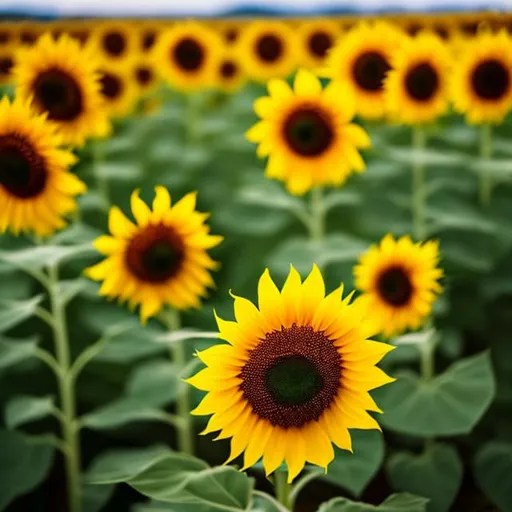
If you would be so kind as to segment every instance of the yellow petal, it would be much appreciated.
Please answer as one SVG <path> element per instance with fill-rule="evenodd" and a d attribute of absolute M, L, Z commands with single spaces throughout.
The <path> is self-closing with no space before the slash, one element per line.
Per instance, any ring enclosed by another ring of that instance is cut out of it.
<path fill-rule="evenodd" d="M 108 255 L 118 251 L 122 248 L 122 243 L 117 239 L 106 235 L 104 235 L 97 238 L 93 243 L 94 247 L 101 253 Z"/>
<path fill-rule="evenodd" d="M 251 414 L 245 423 L 240 429 L 233 437 L 231 441 L 231 452 L 229 457 L 224 464 L 227 464 L 233 460 L 241 454 L 247 446 L 251 437 L 254 427 L 259 418 L 255 415 Z"/>
<path fill-rule="evenodd" d="M 242 392 L 236 388 L 231 388 L 221 391 L 212 391 L 206 394 L 197 407 L 191 411 L 192 415 L 202 416 L 224 411 L 239 401 L 242 397 Z"/>
<path fill-rule="evenodd" d="M 306 460 L 311 463 L 317 465 L 326 469 L 329 464 L 334 458 L 334 451 L 330 440 L 327 434 L 318 422 L 312 421 L 304 428 L 303 433 L 306 445 Z"/>
<path fill-rule="evenodd" d="M 168 212 L 171 206 L 171 199 L 170 195 L 168 191 L 165 187 L 161 186 L 155 186 L 155 197 L 153 201 L 153 209 L 154 213 L 161 217 Z"/>
<path fill-rule="evenodd" d="M 288 468 L 288 477 L 287 482 L 291 483 L 304 467 L 306 459 L 306 446 L 304 438 L 300 429 L 287 429 L 285 458 Z"/>
<path fill-rule="evenodd" d="M 271 424 L 265 420 L 261 419 L 258 419 L 244 454 L 244 465 L 242 469 L 243 471 L 257 463 L 263 454 L 269 438 L 273 430 Z"/>
<path fill-rule="evenodd" d="M 139 190 L 137 189 L 132 192 L 131 197 L 131 209 L 134 216 L 139 226 L 145 226 L 149 221 L 151 217 L 151 210 L 145 202 L 140 199 L 139 194 Z"/>
<path fill-rule="evenodd" d="M 281 308 L 282 306 L 281 295 L 277 287 L 271 277 L 269 270 L 266 268 L 258 282 L 258 306 L 262 315 L 267 321 L 272 329 L 279 329 L 281 326 Z"/>
<path fill-rule="evenodd" d="M 279 79 L 271 79 L 268 83 L 267 87 L 270 95 L 272 98 L 278 101 L 282 101 L 287 99 L 293 96 L 293 93 L 288 83 L 283 80 Z"/>
<path fill-rule="evenodd" d="M 352 443 L 350 434 L 346 426 L 343 422 L 343 419 L 341 413 L 335 404 L 331 404 L 333 405 L 324 413 L 320 419 L 322 425 L 333 443 L 340 448 L 352 452 Z"/>
<path fill-rule="evenodd" d="M 110 233 L 116 237 L 123 238 L 127 238 L 133 235 L 136 229 L 136 226 L 126 218 L 126 217 L 117 206 L 113 206 L 110 210 L 109 215 L 109 229 Z"/>
<path fill-rule="evenodd" d="M 315 96 L 319 95 L 322 91 L 322 87 L 320 81 L 311 71 L 304 69 L 299 69 L 296 74 L 294 82 L 294 91 L 296 95 L 303 96 Z"/>
<path fill-rule="evenodd" d="M 279 427 L 274 427 L 268 441 L 268 449 L 264 451 L 263 462 L 265 470 L 267 476 L 276 470 L 282 462 L 284 458 L 286 446 L 286 431 L 281 430 Z"/>
<path fill-rule="evenodd" d="M 349 139 L 351 143 L 357 147 L 362 148 L 369 148 L 371 145 L 371 140 L 367 132 L 360 126 L 356 124 L 349 124 L 343 128 L 343 132 L 345 136 Z"/>

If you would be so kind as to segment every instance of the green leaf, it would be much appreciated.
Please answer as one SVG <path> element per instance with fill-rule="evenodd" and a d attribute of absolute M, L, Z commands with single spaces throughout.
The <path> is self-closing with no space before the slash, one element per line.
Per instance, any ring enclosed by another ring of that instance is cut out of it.
<path fill-rule="evenodd" d="M 15 498 L 31 491 L 43 481 L 51 468 L 54 450 L 52 447 L 42 444 L 35 444 L 21 434 L 15 431 L 0 430 L 0 480 L 0 510 L 4 510 Z"/>
<path fill-rule="evenodd" d="M 42 295 L 38 295 L 33 298 L 22 301 L 12 301 L 0 300 L 0 333 L 4 332 L 12 328 L 33 316 L 43 297 Z"/>
<path fill-rule="evenodd" d="M 115 485 L 105 485 L 101 486 L 95 485 L 84 485 L 82 488 L 82 508 L 83 512 L 101 512 L 112 496 L 115 489 Z"/>
<path fill-rule="evenodd" d="M 46 417 L 52 414 L 54 407 L 54 399 L 50 396 L 43 397 L 25 396 L 18 396 L 9 400 L 5 408 L 5 422 L 7 427 L 13 429 L 27 423 L 33 422 Z"/>
<path fill-rule="evenodd" d="M 0 370 L 14 366 L 19 363 L 34 356 L 37 346 L 37 339 L 35 338 L 28 338 L 23 340 L 19 339 L 0 338 Z"/>
<path fill-rule="evenodd" d="M 427 499 L 406 493 L 392 494 L 383 502 L 379 505 L 375 506 L 364 503 L 354 502 L 346 498 L 335 498 L 321 505 L 317 512 L 426 512 L 426 507 L 429 499 Z"/>
<path fill-rule="evenodd" d="M 483 490 L 499 508 L 503 512 L 512 512 L 511 490 L 512 486 L 512 443 L 508 443 L 496 441 L 492 441 L 480 449 L 476 456 L 474 463 L 474 471 L 479 485 Z"/>
<path fill-rule="evenodd" d="M 119 181 L 132 183 L 140 179 L 142 171 L 141 166 L 136 162 L 128 163 L 130 162 L 119 162 L 111 161 L 109 162 L 102 162 L 95 164 L 96 166 L 95 173 L 102 176 L 102 178 L 108 181 Z"/>
<path fill-rule="evenodd" d="M 90 282 L 86 279 L 82 278 L 76 278 L 78 279 L 64 280 L 59 282 L 59 299 L 63 304 L 67 304 L 74 298 L 81 293 L 88 287 Z"/>
<path fill-rule="evenodd" d="M 406 164 L 411 166 L 418 161 L 422 162 L 426 166 L 432 166 L 437 167 L 442 166 L 447 167 L 454 166 L 456 167 L 463 166 L 467 163 L 468 159 L 465 153 L 461 153 L 454 151 L 448 151 L 437 149 L 433 149 L 417 150 L 411 147 L 406 148 L 400 147 L 388 147 L 386 151 L 388 157 L 392 160 L 397 162 Z"/>
<path fill-rule="evenodd" d="M 445 444 L 436 444 L 420 455 L 402 452 L 394 454 L 390 457 L 386 465 L 387 474 L 394 489 L 400 491 L 407 491 L 430 499 L 427 509 L 430 512 L 444 512 L 449 510 L 458 492 L 462 480 L 463 466 L 457 452 L 452 446 Z"/>
<path fill-rule="evenodd" d="M 157 336 L 155 340 L 156 342 L 163 343 L 170 345 L 180 342 L 195 339 L 218 339 L 218 332 L 206 331 L 202 331 L 186 328 L 188 329 L 182 329 L 170 332 Z"/>
<path fill-rule="evenodd" d="M 425 437 L 445 436 L 469 433 L 491 403 L 495 390 L 495 386 L 489 353 L 484 353 L 458 361 L 441 374 L 429 381 L 420 380 L 417 376 L 410 373 L 396 375 L 397 381 L 373 393 L 384 412 L 380 419 L 381 425 L 401 433 Z"/>
<path fill-rule="evenodd" d="M 111 362 L 123 364 L 127 364 L 137 360 L 163 353 L 166 350 L 164 345 L 147 342 L 147 340 L 141 340 L 136 336 L 132 336 L 130 333 L 126 335 L 109 341 L 100 354 L 97 355 L 95 359 L 97 361 Z"/>

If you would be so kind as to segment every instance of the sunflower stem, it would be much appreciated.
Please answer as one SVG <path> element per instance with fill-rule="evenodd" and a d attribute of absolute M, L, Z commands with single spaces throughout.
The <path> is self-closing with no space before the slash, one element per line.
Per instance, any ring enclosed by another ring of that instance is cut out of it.
<path fill-rule="evenodd" d="M 481 207 L 487 207 L 491 200 L 493 185 L 492 175 L 489 171 L 489 166 L 484 164 L 489 164 L 492 156 L 492 126 L 489 124 L 483 124 L 480 128 L 480 150 L 481 166 L 479 180 L 479 200 Z"/>
<path fill-rule="evenodd" d="M 287 481 L 287 476 L 286 472 L 282 471 L 277 471 L 274 476 L 274 484 L 277 501 L 289 510 L 291 510 L 291 502 L 290 498 L 292 487 Z"/>
<path fill-rule="evenodd" d="M 434 360 L 435 344 L 430 340 L 420 345 L 420 356 L 421 372 L 421 376 L 424 381 L 429 381 L 435 376 Z"/>
<path fill-rule="evenodd" d="M 414 153 L 413 157 L 412 182 L 413 180 L 412 192 L 413 235 L 416 241 L 421 241 L 426 237 L 425 214 L 425 197 L 424 178 L 425 170 L 422 152 L 426 144 L 426 134 L 423 126 L 415 126 L 412 130 L 412 142 Z"/>
<path fill-rule="evenodd" d="M 93 172 L 96 184 L 96 187 L 99 194 L 105 210 L 108 210 L 110 203 L 110 195 L 109 184 L 104 172 L 102 172 L 101 166 L 104 156 L 104 149 L 101 141 L 92 141 L 92 158 Z"/>
<path fill-rule="evenodd" d="M 177 387 L 176 410 L 176 415 L 179 419 L 177 425 L 178 447 L 181 452 L 192 456 L 194 451 L 193 434 L 193 426 L 190 414 L 190 395 L 188 386 L 178 378 Z M 170 348 L 170 352 L 173 362 L 178 368 L 181 376 L 181 371 L 187 364 L 185 346 L 183 342 L 172 343 Z M 171 332 L 180 329 L 180 317 L 179 313 L 176 309 L 172 308 L 159 316 L 160 319 Z"/>
<path fill-rule="evenodd" d="M 54 265 L 48 269 L 49 284 L 48 290 L 53 320 L 52 324 L 53 329 L 57 364 L 60 370 L 57 374 L 61 406 L 61 415 L 64 445 L 66 448 L 64 452 L 66 469 L 68 500 L 68 512 L 80 512 L 82 507 L 81 502 L 80 475 L 80 451 L 76 415 L 76 409 L 74 383 L 70 372 L 71 362 L 65 312 L 65 305 L 60 297 L 59 288 L 59 278 L 58 267 Z"/>
<path fill-rule="evenodd" d="M 311 190 L 310 205 L 309 234 L 313 243 L 319 247 L 325 236 L 325 207 L 323 199 L 323 190 L 319 185 Z M 321 255 L 319 249 L 317 256 Z M 315 262 L 321 267 L 320 262 Z"/>

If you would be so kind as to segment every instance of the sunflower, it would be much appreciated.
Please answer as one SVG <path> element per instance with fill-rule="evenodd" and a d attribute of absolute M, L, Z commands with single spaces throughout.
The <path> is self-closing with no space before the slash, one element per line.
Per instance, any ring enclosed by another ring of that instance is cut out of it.
<path fill-rule="evenodd" d="M 47 112 L 47 123 L 57 128 L 64 144 L 81 145 L 88 136 L 103 136 L 108 132 L 109 124 L 103 105 L 96 59 L 88 49 L 82 49 L 77 42 L 64 35 L 56 41 L 47 33 L 39 39 L 36 45 L 31 48 L 20 50 L 13 73 L 17 87 L 17 94 L 24 100 L 31 99 L 34 110 L 39 113 Z"/>
<path fill-rule="evenodd" d="M 219 53 L 223 43 L 214 31 L 195 22 L 186 22 L 177 25 L 162 33 L 155 50 L 155 61 L 162 76 L 171 86 L 186 91 L 196 90 L 214 84 L 215 76 L 219 58 Z"/>
<path fill-rule="evenodd" d="M 430 122 L 446 112 L 449 106 L 448 78 L 452 61 L 450 52 L 440 38 L 430 33 L 423 33 L 405 43 L 392 57 L 392 70 L 388 73 L 385 83 L 385 99 L 388 110 L 394 120 L 408 124 L 414 124 Z"/>
<path fill-rule="evenodd" d="M 155 23 L 148 22 L 144 22 L 141 26 L 138 31 L 139 48 L 142 53 L 148 53 L 152 51 L 156 44 L 158 40 L 161 30 L 159 25 Z"/>
<path fill-rule="evenodd" d="M 13 77 L 12 72 L 15 64 L 16 54 L 16 50 L 8 47 L 0 47 L 0 84 L 8 84 L 13 81 Z"/>
<path fill-rule="evenodd" d="M 377 22 L 373 24 L 362 22 L 343 36 L 328 54 L 324 71 L 326 76 L 335 81 L 346 82 L 355 95 L 357 113 L 366 118 L 381 118 L 385 112 L 385 107 L 383 95 L 384 89 L 384 82 L 386 75 L 391 68 L 391 57 L 393 53 L 405 38 L 401 31 L 384 22 Z"/>
<path fill-rule="evenodd" d="M 216 77 L 216 84 L 221 91 L 228 92 L 233 92 L 236 90 L 240 89 L 246 80 L 246 76 L 240 64 L 239 60 L 235 54 L 226 52 L 225 56 L 220 59 L 218 63 Z"/>
<path fill-rule="evenodd" d="M 460 113 L 464 113 L 470 123 L 500 122 L 512 106 L 512 43 L 510 37 L 503 31 L 497 34 L 483 33 L 472 40 L 468 40 L 458 46 L 458 53 L 451 77 L 451 93 L 454 109 Z"/>
<path fill-rule="evenodd" d="M 108 258 L 86 270 L 86 274 L 94 280 L 103 281 L 99 294 L 124 301 L 128 300 L 131 306 L 140 305 L 140 314 L 143 322 L 160 311 L 165 304 L 180 310 L 199 306 L 201 297 L 206 295 L 207 288 L 214 285 L 209 271 L 218 267 L 207 253 L 207 249 L 214 247 L 222 241 L 222 237 L 209 234 L 209 227 L 204 223 L 208 215 L 195 211 L 196 193 L 189 193 L 171 208 L 171 198 L 166 188 L 157 185 L 152 211 L 140 198 L 136 189 L 131 196 L 131 209 L 138 224 L 132 224 L 116 206 L 112 207 L 109 216 L 109 230 L 112 236 L 100 236 L 95 242 L 96 249 Z"/>
<path fill-rule="evenodd" d="M 125 68 L 120 67 L 105 66 L 100 69 L 101 79 L 100 77 L 101 88 L 100 90 L 104 100 L 104 106 L 111 117 L 123 117 L 131 113 L 138 96 L 138 90 L 134 82 L 130 77 Z"/>
<path fill-rule="evenodd" d="M 44 30 L 41 25 L 29 22 L 30 23 L 20 23 L 18 30 L 18 36 L 20 44 L 28 46 L 34 45 L 42 34 Z"/>
<path fill-rule="evenodd" d="M 107 22 L 99 24 L 95 29 L 91 39 L 90 44 L 95 47 L 104 61 L 112 63 L 120 63 L 135 56 L 139 50 L 138 34 L 135 28 L 130 24 L 125 22 L 118 21 L 114 22 Z"/>
<path fill-rule="evenodd" d="M 370 140 L 366 132 L 359 126 L 350 122 L 354 114 L 355 105 L 350 91 L 343 84 L 331 82 L 323 91 L 319 80 L 312 72 L 300 69 L 296 74 L 293 91 L 284 80 L 275 79 L 270 81 L 268 85 L 269 96 L 258 99 L 254 106 L 256 112 L 262 119 L 247 132 L 246 136 L 249 141 L 259 143 L 257 153 L 259 157 L 269 156 L 266 173 L 269 178 L 275 178 L 284 181 L 289 191 L 294 194 L 303 194 L 316 185 L 327 184 L 340 186 L 352 171 L 361 172 L 365 169 L 365 164 L 357 149 L 370 147 Z"/>
<path fill-rule="evenodd" d="M 235 45 L 238 41 L 241 34 L 244 29 L 244 24 L 239 22 L 230 20 L 226 20 L 219 24 L 221 26 L 217 26 L 217 30 L 227 46 Z"/>
<path fill-rule="evenodd" d="M 296 69 L 297 38 L 291 27 L 280 21 L 266 21 L 256 21 L 248 24 L 240 35 L 238 43 L 241 56 L 241 61 L 244 65 L 247 75 L 255 79 L 264 81 L 276 77 L 286 77 Z"/>
<path fill-rule="evenodd" d="M 311 68 L 316 68 L 323 64 L 328 52 L 334 44 L 336 40 L 340 35 L 341 31 L 338 24 L 331 20 L 322 19 L 302 23 L 299 27 L 299 38 L 301 42 L 302 53 L 301 62 L 303 66 Z"/>
<path fill-rule="evenodd" d="M 0 22 L 0 46 L 6 46 L 16 44 L 19 42 L 17 36 L 18 32 L 17 30 L 18 24 L 10 23 L 4 23 Z"/>
<path fill-rule="evenodd" d="M 72 153 L 59 148 L 59 139 L 51 125 L 46 124 L 45 115 L 34 115 L 29 103 L 17 99 L 12 103 L 5 96 L 0 102 L 0 205 L 0 233 L 9 229 L 16 234 L 23 231 L 30 231 L 39 236 L 46 236 L 66 225 L 63 217 L 76 209 L 75 196 L 84 192 L 87 188 L 77 177 L 67 170 L 76 160 Z"/>
<path fill-rule="evenodd" d="M 439 260 L 439 249 L 436 241 L 414 244 L 407 235 L 395 241 L 389 233 L 382 240 L 379 246 L 373 246 L 360 257 L 359 264 L 354 268 L 355 286 L 364 293 L 358 299 L 364 310 L 372 312 L 372 316 L 378 325 L 379 332 L 388 338 L 400 333 L 409 328 L 416 330 L 430 313 L 437 294 L 442 290 L 438 280 L 443 276 L 443 271 L 437 267 Z"/>
<path fill-rule="evenodd" d="M 258 295 L 259 310 L 251 301 L 234 296 L 235 322 L 218 319 L 219 337 L 229 343 L 216 345 L 196 354 L 208 366 L 186 382 L 208 393 L 192 414 L 199 415 L 213 414 L 203 434 L 221 430 L 217 439 L 231 438 L 231 452 L 227 463 L 244 453 L 244 469 L 253 465 L 262 457 L 267 476 L 284 461 L 288 464 L 288 482 L 292 481 L 308 462 L 326 468 L 335 456 L 331 442 L 343 449 L 352 451 L 350 429 L 380 429 L 378 423 L 367 411 L 381 412 L 368 391 L 394 381 L 375 365 L 393 346 L 368 340 L 372 332 L 357 306 L 349 303 L 352 294 L 343 299 L 343 285 L 325 297 L 324 279 L 315 265 L 304 283 L 293 266 L 283 287 L 279 292 L 267 269 L 259 280 Z"/>
<path fill-rule="evenodd" d="M 131 76 L 133 82 L 142 94 L 144 94 L 154 89 L 158 82 L 158 75 L 151 61 L 146 58 L 141 58 L 135 61 L 131 67 Z"/>

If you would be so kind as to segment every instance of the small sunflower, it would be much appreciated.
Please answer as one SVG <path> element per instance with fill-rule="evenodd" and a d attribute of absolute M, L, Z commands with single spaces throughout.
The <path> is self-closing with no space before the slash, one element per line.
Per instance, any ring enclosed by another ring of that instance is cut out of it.
<path fill-rule="evenodd" d="M 160 26 L 156 24 L 148 22 L 144 22 L 138 31 L 139 45 L 140 52 L 146 54 L 151 52 L 155 46 L 158 40 L 161 30 Z"/>
<path fill-rule="evenodd" d="M 77 42 L 64 35 L 56 41 L 47 33 L 39 39 L 36 45 L 31 48 L 20 50 L 13 73 L 17 87 L 17 94 L 24 100 L 31 99 L 34 110 L 39 113 L 47 113 L 47 122 L 56 128 L 64 144 L 81 145 L 88 136 L 104 136 L 110 126 L 104 109 L 100 88 L 99 75 L 97 71 L 98 64 L 93 54 L 86 49 L 82 49 Z"/>
<path fill-rule="evenodd" d="M 338 24 L 331 20 L 325 19 L 303 22 L 299 28 L 299 38 L 301 42 L 302 53 L 301 62 L 305 67 L 312 68 L 317 68 L 325 63 L 326 55 L 342 32 Z"/>
<path fill-rule="evenodd" d="M 384 22 L 377 22 L 373 24 L 362 22 L 338 40 L 338 42 L 328 54 L 324 71 L 326 76 L 334 81 L 345 82 L 351 89 L 355 97 L 357 112 L 361 117 L 374 119 L 383 117 L 385 110 L 384 97 L 384 81 L 391 68 L 391 58 L 393 53 L 405 38 L 402 32 L 396 28 Z"/>
<path fill-rule="evenodd" d="M 101 77 L 100 80 L 101 87 L 100 91 L 104 100 L 104 106 L 106 110 L 111 117 L 124 117 L 131 113 L 133 109 L 138 96 L 138 90 L 135 84 L 130 78 L 126 70 L 120 67 L 117 69 L 111 66 L 106 66 L 99 69 Z"/>
<path fill-rule="evenodd" d="M 144 94 L 155 88 L 159 81 L 158 79 L 158 75 L 151 61 L 146 58 L 141 58 L 136 60 L 131 67 L 131 74 L 132 80 L 141 93 Z"/>
<path fill-rule="evenodd" d="M 359 263 L 354 269 L 356 287 L 363 293 L 358 299 L 364 310 L 371 312 L 373 318 L 379 326 L 379 330 L 385 337 L 389 338 L 409 328 L 417 329 L 430 313 L 436 296 L 442 289 L 438 281 L 443 276 L 443 271 L 437 267 L 439 260 L 438 242 L 432 241 L 414 244 L 407 235 L 395 241 L 391 235 L 386 235 L 378 246 L 373 246 L 360 257 Z"/>
<path fill-rule="evenodd" d="M 458 52 L 451 76 L 451 93 L 454 109 L 460 113 L 466 114 L 467 120 L 471 123 L 500 122 L 510 109 L 512 105 L 512 40 L 503 30 L 499 34 L 482 33 L 458 46 Z"/>
<path fill-rule="evenodd" d="M 139 51 L 139 47 L 138 34 L 135 28 L 129 23 L 117 21 L 118 22 L 107 22 L 99 24 L 95 29 L 91 39 L 90 44 L 94 46 L 99 53 L 103 61 L 114 63 L 120 63 L 135 56 Z"/>
<path fill-rule="evenodd" d="M 385 98 L 388 110 L 392 118 L 397 121 L 409 124 L 414 124 L 430 122 L 446 112 L 449 106 L 448 80 L 452 61 L 450 52 L 441 39 L 432 34 L 423 33 L 403 44 L 392 57 L 392 70 L 388 73 L 385 83 Z"/>
<path fill-rule="evenodd" d="M 96 249 L 108 258 L 85 271 L 92 280 L 103 281 L 99 294 L 112 298 L 118 298 L 122 301 L 128 300 L 131 306 L 140 305 L 140 314 L 143 322 L 160 311 L 165 304 L 180 310 L 199 306 L 201 298 L 205 296 L 208 288 L 214 285 L 210 271 L 217 268 L 217 264 L 207 255 L 207 249 L 214 247 L 222 241 L 222 237 L 211 235 L 205 221 L 208 216 L 195 210 L 196 193 L 189 193 L 172 207 L 169 192 L 163 186 L 157 186 L 152 210 L 139 198 L 138 191 L 134 191 L 131 197 L 131 210 L 138 224 L 132 224 L 116 206 L 112 207 L 109 216 L 109 226 L 110 236 L 101 236 L 95 242 Z"/>
<path fill-rule="evenodd" d="M 288 482 L 292 481 L 308 462 L 326 468 L 335 456 L 331 442 L 343 449 L 352 451 L 350 429 L 380 429 L 378 423 L 367 411 L 381 412 L 368 391 L 394 381 L 375 365 L 394 347 L 367 339 L 372 333 L 358 306 L 349 303 L 352 294 L 343 299 L 343 285 L 325 297 L 324 279 L 315 265 L 304 283 L 293 266 L 281 291 L 276 287 L 267 269 L 262 275 L 258 289 L 258 308 L 246 299 L 234 296 L 235 322 L 218 319 L 219 337 L 229 343 L 216 345 L 196 354 L 207 366 L 187 382 L 208 393 L 192 414 L 199 415 L 213 414 L 203 434 L 221 430 L 217 439 L 231 438 L 231 452 L 228 463 L 244 452 L 244 470 L 253 465 L 262 457 L 267 475 L 275 471 L 284 460 L 288 467 Z"/>
<path fill-rule="evenodd" d="M 84 192 L 87 188 L 77 177 L 67 170 L 76 160 L 72 153 L 59 148 L 59 138 L 52 127 L 47 124 L 44 115 L 35 115 L 28 102 L 23 102 L 18 98 L 12 103 L 5 96 L 0 102 L 0 206 L 0 233 L 9 229 L 16 234 L 29 230 L 39 236 L 46 236 L 65 226 L 66 222 L 63 217 L 76 209 L 75 196 Z"/>
<path fill-rule="evenodd" d="M 268 85 L 269 96 L 258 99 L 254 106 L 256 112 L 262 119 L 246 133 L 248 141 L 259 143 L 257 154 L 261 157 L 269 156 L 266 170 L 267 176 L 285 181 L 289 191 L 294 194 L 303 194 L 316 185 L 328 184 L 340 186 L 352 172 L 362 172 L 365 168 L 365 164 L 357 149 L 370 147 L 370 140 L 367 134 L 359 125 L 349 123 L 353 118 L 355 106 L 351 93 L 343 84 L 332 82 L 323 90 L 319 80 L 311 71 L 299 70 L 296 74 L 293 91 L 284 80 L 275 79 L 270 81 Z"/>
<path fill-rule="evenodd" d="M 244 29 L 244 24 L 236 21 L 227 20 L 222 22 L 217 28 L 220 34 L 226 45 L 233 46 L 237 44 L 239 40 L 241 34 Z"/>
<path fill-rule="evenodd" d="M 162 76 L 171 86 L 185 91 L 189 91 L 210 86 L 214 83 L 219 54 L 222 44 L 216 33 L 211 29 L 194 22 L 186 22 L 177 25 L 162 33 L 155 50 L 155 62 Z"/>
<path fill-rule="evenodd" d="M 15 45 L 19 43 L 18 36 L 18 32 L 17 27 L 18 29 L 19 24 L 11 23 L 0 23 L 0 47 L 4 46 Z"/>
<path fill-rule="evenodd" d="M 278 77 L 286 77 L 295 70 L 297 63 L 297 45 L 298 41 L 292 28 L 280 21 L 255 21 L 247 25 L 239 36 L 238 47 L 240 51 L 241 61 L 244 65 L 247 75 L 257 80 L 266 80 Z"/>
<path fill-rule="evenodd" d="M 226 53 L 226 55 L 219 60 L 217 68 L 216 80 L 216 84 L 219 89 L 225 92 L 233 92 L 241 88 L 246 80 L 246 76 L 238 59 L 234 53 Z"/>
<path fill-rule="evenodd" d="M 0 84 L 8 84 L 13 82 L 13 76 L 12 72 L 14 68 L 16 59 L 16 50 L 8 47 L 0 47 Z"/>
<path fill-rule="evenodd" d="M 27 46 L 31 46 L 35 44 L 44 31 L 43 27 L 41 25 L 29 22 L 30 23 L 20 23 L 18 30 L 19 44 Z"/>

